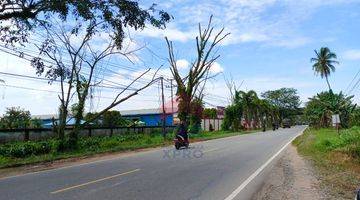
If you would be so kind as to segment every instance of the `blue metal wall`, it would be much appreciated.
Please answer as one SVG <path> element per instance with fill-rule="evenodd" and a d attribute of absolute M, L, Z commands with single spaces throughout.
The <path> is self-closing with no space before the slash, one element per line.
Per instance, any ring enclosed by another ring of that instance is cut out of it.
<path fill-rule="evenodd" d="M 146 114 L 142 115 L 129 115 L 123 116 L 124 118 L 131 119 L 138 119 L 143 122 L 144 122 L 146 126 L 157 126 L 162 125 L 162 114 Z M 165 119 L 166 126 L 170 126 L 173 125 L 173 115 L 166 115 L 166 121 Z"/>

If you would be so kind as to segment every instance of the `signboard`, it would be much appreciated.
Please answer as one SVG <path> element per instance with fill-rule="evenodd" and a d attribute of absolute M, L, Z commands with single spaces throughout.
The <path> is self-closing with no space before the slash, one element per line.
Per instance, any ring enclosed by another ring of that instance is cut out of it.
<path fill-rule="evenodd" d="M 332 115 L 332 122 L 333 126 L 338 126 L 336 125 L 340 124 L 340 119 L 339 114 L 334 114 L 336 115 Z"/>

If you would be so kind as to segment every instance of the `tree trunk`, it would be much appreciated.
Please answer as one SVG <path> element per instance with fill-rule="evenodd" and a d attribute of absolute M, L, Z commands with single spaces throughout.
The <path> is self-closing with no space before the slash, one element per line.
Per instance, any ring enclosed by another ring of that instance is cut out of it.
<path fill-rule="evenodd" d="M 67 115 L 67 109 L 66 107 L 62 105 L 60 109 L 59 115 L 59 119 L 58 121 L 59 123 L 57 129 L 58 136 L 61 141 L 64 141 L 65 137 L 65 131 Z"/>
<path fill-rule="evenodd" d="M 330 92 L 331 90 L 330 84 L 328 80 L 328 76 L 325 76 L 326 80 L 329 90 Z"/>
<path fill-rule="evenodd" d="M 75 117 L 75 123 L 74 128 L 71 132 L 70 135 L 70 144 L 72 148 L 76 148 L 78 140 L 78 136 L 80 131 L 82 127 L 81 120 L 83 119 L 83 115 L 85 104 L 85 99 L 80 99 L 78 103 L 77 110 L 76 108 L 76 113 L 74 117 Z"/>

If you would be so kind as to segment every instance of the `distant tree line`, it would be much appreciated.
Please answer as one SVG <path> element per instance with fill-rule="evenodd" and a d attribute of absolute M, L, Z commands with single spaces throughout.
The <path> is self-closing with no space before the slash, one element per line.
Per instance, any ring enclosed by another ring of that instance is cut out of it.
<path fill-rule="evenodd" d="M 27 128 L 40 128 L 41 126 L 41 120 L 39 119 L 32 119 L 29 111 L 22 109 L 19 107 L 11 107 L 6 109 L 5 114 L 1 117 L 0 118 L 0 128 L 3 129 L 8 129 Z"/>
<path fill-rule="evenodd" d="M 294 123 L 298 115 L 301 114 L 300 103 L 300 99 L 297 93 L 297 90 L 293 88 L 283 88 L 276 90 L 267 91 L 261 94 L 260 98 L 255 91 L 251 90 L 247 92 L 238 90 L 234 86 L 232 93 L 232 102 L 225 110 L 225 114 L 224 121 L 221 127 L 226 130 L 232 130 L 237 131 L 241 129 L 250 129 L 270 126 L 275 123 L 280 124 L 285 119 L 290 119 Z"/>

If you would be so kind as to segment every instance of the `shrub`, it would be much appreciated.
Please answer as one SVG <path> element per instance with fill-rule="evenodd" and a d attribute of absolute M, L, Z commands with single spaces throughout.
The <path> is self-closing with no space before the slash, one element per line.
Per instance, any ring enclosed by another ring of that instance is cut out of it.
<path fill-rule="evenodd" d="M 0 155 L 5 157 L 9 157 L 22 158 L 33 155 L 36 155 L 47 154 L 51 152 L 52 146 L 50 141 L 34 142 L 29 142 L 31 141 L 27 142 L 22 142 L 14 143 L 3 145 L 0 148 Z"/>
<path fill-rule="evenodd" d="M 91 151 L 95 151 L 99 149 L 100 147 L 101 141 L 104 139 L 100 137 L 92 137 L 90 138 L 83 138 L 79 140 L 79 144 L 78 144 L 79 149 L 85 149 Z"/>
<path fill-rule="evenodd" d="M 101 146 L 102 149 L 111 149 L 120 145 L 120 142 L 116 140 L 106 140 L 102 142 L 100 146 Z"/>

